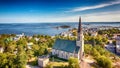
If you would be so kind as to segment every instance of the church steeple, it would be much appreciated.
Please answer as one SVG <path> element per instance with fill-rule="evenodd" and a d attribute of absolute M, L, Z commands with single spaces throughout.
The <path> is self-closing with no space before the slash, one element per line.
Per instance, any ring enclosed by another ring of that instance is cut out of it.
<path fill-rule="evenodd" d="M 79 17 L 79 21 L 78 28 L 78 35 L 77 40 L 80 41 L 80 37 L 81 38 L 80 36 L 82 35 L 82 28 L 81 17 Z"/>
<path fill-rule="evenodd" d="M 82 29 L 81 16 L 80 18 L 79 16 L 79 21 L 78 30 L 78 34 L 76 42 L 77 46 L 81 47 L 80 48 L 80 50 L 79 59 L 82 60 L 84 56 L 84 36 L 82 30 Z"/>
<path fill-rule="evenodd" d="M 81 17 L 79 17 L 79 24 L 78 29 L 78 33 L 81 33 L 82 29 L 81 21 Z"/>

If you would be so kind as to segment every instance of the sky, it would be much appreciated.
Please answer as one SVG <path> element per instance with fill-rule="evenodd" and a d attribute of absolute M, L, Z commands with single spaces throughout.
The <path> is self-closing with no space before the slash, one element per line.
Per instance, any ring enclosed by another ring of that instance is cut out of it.
<path fill-rule="evenodd" d="M 26 23 L 43 22 L 77 22 L 80 15 L 81 17 L 83 22 L 120 22 L 120 0 L 0 0 L 0 23 Z"/>

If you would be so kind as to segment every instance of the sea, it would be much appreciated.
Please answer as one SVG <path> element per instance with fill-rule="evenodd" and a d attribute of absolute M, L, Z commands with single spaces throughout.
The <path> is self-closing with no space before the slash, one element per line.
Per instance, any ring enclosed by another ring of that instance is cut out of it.
<path fill-rule="evenodd" d="M 62 32 L 68 31 L 70 29 L 79 27 L 78 26 L 78 22 L 69 22 L 71 23 L 67 22 L 58 22 L 60 23 L 56 22 L 58 23 L 0 23 L 0 34 L 19 34 L 24 33 L 24 34 L 29 36 L 30 34 L 30 36 L 33 35 L 38 35 L 36 34 L 44 35 L 48 35 L 53 36 L 61 33 Z M 120 22 L 84 22 L 82 23 L 83 27 L 94 27 L 103 26 L 107 26 L 120 27 Z M 66 25 L 70 26 L 70 28 L 60 28 L 58 29 L 54 27 L 56 27 L 63 26 Z"/>

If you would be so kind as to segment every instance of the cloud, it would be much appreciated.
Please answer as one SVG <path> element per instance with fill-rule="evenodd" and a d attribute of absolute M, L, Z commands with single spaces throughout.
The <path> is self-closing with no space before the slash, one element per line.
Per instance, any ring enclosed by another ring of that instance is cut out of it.
<path fill-rule="evenodd" d="M 95 13 L 89 14 L 81 15 L 82 19 L 82 22 L 120 22 L 120 10 L 116 11 L 112 12 L 114 11 L 105 12 Z M 67 21 L 72 22 L 78 22 L 79 15 L 76 15 L 72 16 L 64 17 L 60 18 L 56 18 L 55 20 L 52 21 L 65 22 L 69 22 Z"/>
<path fill-rule="evenodd" d="M 43 17 L 39 17 L 25 16 L 20 16 L 22 17 L 18 16 L 19 17 L 15 16 L 10 17 L 12 16 L 8 17 L 10 16 L 5 17 L 7 16 L 1 17 L 0 18 L 0 23 L 5 23 L 3 22 L 11 23 L 15 23 L 20 22 L 18 23 L 32 22 L 30 23 L 39 22 L 43 22 L 41 23 L 46 22 L 55 22 L 53 23 L 60 22 L 78 22 L 79 18 L 79 15 L 71 15 L 73 16 L 69 15 L 71 16 L 59 16 L 55 17 L 57 16 L 49 17 L 45 17 L 41 16 Z M 112 11 L 104 12 L 100 12 L 98 13 L 99 12 L 94 13 L 81 15 L 82 19 L 82 22 L 120 22 L 120 10 L 116 11 Z"/>
<path fill-rule="evenodd" d="M 75 12 L 88 10 L 101 8 L 113 5 L 120 4 L 120 0 L 117 0 L 115 1 L 103 4 L 101 4 L 93 6 L 81 7 L 74 8 L 71 10 L 67 12 Z"/>

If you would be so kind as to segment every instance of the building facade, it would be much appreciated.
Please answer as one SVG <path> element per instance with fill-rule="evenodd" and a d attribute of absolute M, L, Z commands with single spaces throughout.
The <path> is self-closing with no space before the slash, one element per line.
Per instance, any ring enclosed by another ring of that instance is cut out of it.
<path fill-rule="evenodd" d="M 116 53 L 119 53 L 120 55 L 120 35 L 117 35 L 116 40 Z"/>
<path fill-rule="evenodd" d="M 47 65 L 49 61 L 49 60 L 48 56 L 42 55 L 44 56 L 39 56 L 38 59 L 38 66 L 42 68 L 47 66 Z"/>
<path fill-rule="evenodd" d="M 0 53 L 3 53 L 4 49 L 1 45 L 0 48 Z"/>
<path fill-rule="evenodd" d="M 78 34 L 77 39 L 73 41 L 69 40 L 58 39 L 56 40 L 54 45 L 52 49 L 52 55 L 56 55 L 57 57 L 65 59 L 69 59 L 70 57 L 74 57 L 80 59 L 78 60 L 82 60 L 84 56 L 84 39 L 83 41 L 84 38 L 82 28 L 81 22 L 81 18 L 79 18 Z"/>

